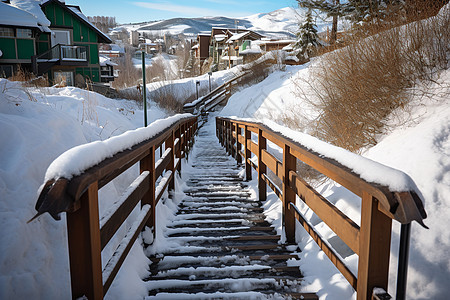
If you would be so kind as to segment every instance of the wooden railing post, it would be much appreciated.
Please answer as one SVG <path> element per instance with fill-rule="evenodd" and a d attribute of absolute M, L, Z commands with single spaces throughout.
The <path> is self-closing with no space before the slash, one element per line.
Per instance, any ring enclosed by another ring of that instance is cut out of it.
<path fill-rule="evenodd" d="M 378 210 L 379 201 L 365 191 L 363 193 L 361 207 L 361 215 L 360 238 L 357 289 L 357 300 L 370 299 L 374 287 L 379 287 L 387 290 L 388 282 L 389 262 L 390 254 L 391 226 L 392 220 L 387 216 Z"/>
<path fill-rule="evenodd" d="M 282 184 L 283 202 L 283 223 L 284 223 L 287 242 L 291 243 L 295 243 L 295 215 L 290 205 L 291 201 L 295 205 L 296 193 L 290 188 L 289 177 L 289 173 L 291 170 L 295 172 L 296 170 L 296 159 L 290 152 L 290 147 L 287 145 L 285 145 L 283 151 L 283 180 Z"/>
<path fill-rule="evenodd" d="M 171 150 L 170 160 L 166 168 L 166 171 L 170 171 L 174 172 L 174 159 L 175 155 L 174 146 L 174 132 L 172 131 L 169 137 L 166 139 L 165 144 L 165 148 L 166 150 L 170 148 Z M 174 176 L 172 176 L 168 186 L 168 190 L 174 190 L 175 185 L 174 184 Z"/>
<path fill-rule="evenodd" d="M 267 143 L 266 138 L 264 138 L 262 134 L 263 130 L 259 129 L 258 136 L 258 180 L 259 200 L 261 201 L 265 201 L 267 196 L 267 190 L 266 183 L 264 179 L 264 175 L 266 174 L 266 166 L 262 161 L 262 150 L 266 150 Z"/>
<path fill-rule="evenodd" d="M 103 293 L 102 269 L 101 260 L 101 246 L 98 203 L 98 182 L 96 181 L 90 185 L 87 191 L 81 196 L 79 209 L 74 212 L 67 213 L 67 220 L 68 242 L 71 278 L 72 298 L 75 299 L 85 296 L 89 299 L 103 299 Z"/>
<path fill-rule="evenodd" d="M 227 154 L 230 154 L 230 125 L 229 121 L 225 121 L 225 132 L 226 130 L 225 137 L 225 146 Z"/>
<path fill-rule="evenodd" d="M 245 151 L 245 166 L 246 180 L 248 181 L 252 179 L 252 167 L 249 161 L 251 158 L 250 141 L 251 143 L 251 131 L 248 130 L 248 126 L 246 124 L 244 129 L 245 145 L 244 143 Z"/>
<path fill-rule="evenodd" d="M 238 164 L 241 164 L 242 162 L 242 158 L 241 153 L 240 155 L 242 149 L 242 145 L 239 141 L 239 137 L 241 136 L 242 131 L 240 125 L 239 127 L 239 123 L 236 123 L 236 159 Z"/>
<path fill-rule="evenodd" d="M 156 178 L 155 177 L 155 148 L 153 145 L 149 150 L 148 155 L 143 158 L 140 162 L 140 172 L 149 171 L 149 190 L 146 192 L 141 200 L 141 207 L 147 204 L 151 205 L 151 213 L 149 218 L 146 223 L 146 227 L 147 226 L 152 229 L 155 237 L 156 227 L 155 228 L 156 220 L 155 185 Z"/>
<path fill-rule="evenodd" d="M 233 133 L 237 134 L 236 133 L 236 127 L 233 122 L 230 122 L 230 131 L 231 149 L 231 153 L 232 157 L 236 159 L 236 147 L 235 149 L 236 138 L 235 138 Z"/>
<path fill-rule="evenodd" d="M 181 126 L 175 130 L 175 139 L 178 139 L 178 145 L 176 150 L 174 155 L 175 157 L 181 159 Z M 179 163 L 177 171 L 180 172 L 181 170 L 181 163 Z"/>

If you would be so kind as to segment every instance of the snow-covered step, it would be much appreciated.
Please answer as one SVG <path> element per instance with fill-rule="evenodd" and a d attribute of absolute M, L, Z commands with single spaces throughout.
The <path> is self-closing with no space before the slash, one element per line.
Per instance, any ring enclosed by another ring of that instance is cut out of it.
<path fill-rule="evenodd" d="M 240 175 L 242 168 L 235 160 L 227 155 L 224 149 L 206 129 L 209 125 L 200 128 L 200 135 L 196 140 L 193 162 L 188 172 L 184 172 L 183 177 L 186 183 L 184 191 L 185 195 L 177 214 L 163 232 L 167 246 L 151 259 L 152 263 L 150 267 L 151 275 L 148 279 L 149 299 L 184 299 L 298 299 L 317 299 L 317 296 L 302 292 L 301 284 L 302 276 L 297 263 L 299 250 L 296 245 L 288 246 L 280 243 L 280 237 L 266 220 L 262 203 L 258 200 Z"/>
<path fill-rule="evenodd" d="M 213 267 L 236 266 L 243 266 L 253 264 L 262 264 L 274 267 L 281 267 L 286 266 L 286 260 L 298 260 L 298 255 L 291 254 L 283 255 L 252 255 L 248 256 L 235 254 L 231 254 L 223 256 L 199 256 L 195 255 L 183 255 L 175 256 L 169 255 L 158 258 L 152 258 L 153 263 L 150 267 L 152 274 L 156 274 L 159 271 L 174 269 L 181 267 L 195 267 L 206 266 Z"/>
<path fill-rule="evenodd" d="M 239 292 L 256 291 L 269 293 L 273 294 L 288 291 L 293 292 L 301 292 L 301 286 L 300 288 L 301 279 L 293 280 L 288 279 L 262 278 L 222 278 L 220 279 L 196 280 L 181 280 L 177 279 L 157 280 L 151 280 L 147 282 L 147 287 L 153 294 L 164 292 L 168 293 L 183 290 L 187 290 L 191 293 L 197 293 L 201 292 L 205 293 L 222 292 Z"/>
<path fill-rule="evenodd" d="M 257 299 L 261 300 L 286 299 L 294 300 L 298 299 L 307 300 L 315 300 L 319 297 L 314 293 L 284 293 L 282 292 L 278 293 L 256 292 L 251 291 L 249 292 L 237 292 L 233 293 L 221 292 L 214 292 L 210 293 L 200 292 L 191 294 L 189 293 L 180 293 L 174 292 L 168 293 L 158 293 L 157 296 L 150 296 L 145 299 L 151 300 L 155 299 L 164 300 L 174 300 L 178 299 L 185 300 L 189 300 L 193 299 L 196 300 L 200 299 L 204 300 L 215 299 L 225 299 L 240 300 L 253 300 Z"/>

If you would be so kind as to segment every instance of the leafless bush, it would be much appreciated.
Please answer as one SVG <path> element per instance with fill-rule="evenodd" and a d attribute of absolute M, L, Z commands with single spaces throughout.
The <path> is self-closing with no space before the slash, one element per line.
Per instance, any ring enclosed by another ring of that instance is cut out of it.
<path fill-rule="evenodd" d="M 183 112 L 183 107 L 184 99 L 179 99 L 178 95 L 176 92 L 174 85 L 170 84 L 170 82 L 160 82 L 160 86 L 151 92 L 150 96 L 152 100 L 158 104 L 158 106 L 166 110 L 176 113 Z"/>
<path fill-rule="evenodd" d="M 239 86 L 243 86 L 253 84 L 260 82 L 265 79 L 269 75 L 271 67 L 276 64 L 276 60 L 265 59 L 267 60 L 256 61 L 252 63 L 245 65 L 240 71 L 247 73 L 238 83 Z"/>
<path fill-rule="evenodd" d="M 21 81 L 23 85 L 23 86 L 32 87 L 48 87 L 49 83 L 48 79 L 46 75 L 37 77 L 34 73 L 30 72 L 19 65 L 16 72 L 9 78 L 7 78 L 11 81 Z"/>
<path fill-rule="evenodd" d="M 142 77 L 142 72 L 134 67 L 132 59 L 133 51 L 130 47 L 125 51 L 125 55 L 118 62 L 117 68 L 119 71 L 119 76 L 112 82 L 112 86 L 117 89 L 121 89 L 137 85 L 139 81 Z"/>
<path fill-rule="evenodd" d="M 314 134 L 319 137 L 341 147 L 356 151 L 362 147 L 375 144 L 377 135 L 382 133 L 386 117 L 394 110 L 407 104 L 417 80 L 432 80 L 434 75 L 438 71 L 448 67 L 448 58 L 450 38 L 450 15 L 448 12 L 428 19 L 377 32 L 364 32 L 370 36 L 363 38 L 358 34 L 354 34 L 352 42 L 346 47 L 325 55 L 311 71 L 310 86 L 316 97 L 308 98 L 310 103 L 321 113 L 314 121 L 311 127 L 315 129 Z M 380 27 L 373 28 L 380 31 Z"/>

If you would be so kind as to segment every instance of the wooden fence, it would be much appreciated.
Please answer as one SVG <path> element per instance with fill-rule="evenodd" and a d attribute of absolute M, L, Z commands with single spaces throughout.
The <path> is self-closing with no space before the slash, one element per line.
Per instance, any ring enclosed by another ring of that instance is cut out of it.
<path fill-rule="evenodd" d="M 102 299 L 108 290 L 127 255 L 144 226 L 152 227 L 155 234 L 155 207 L 165 191 L 174 188 L 174 170 L 180 170 L 181 160 L 192 144 L 193 138 L 198 126 L 197 117 L 189 117 L 180 120 L 154 137 L 104 160 L 97 165 L 88 169 L 84 173 L 69 180 L 63 178 L 47 182 L 39 197 L 36 207 L 39 215 L 47 211 L 56 218 L 60 212 L 67 212 L 67 222 L 72 298 L 76 299 L 84 295 L 91 299 Z M 115 206 L 116 210 L 99 219 L 98 198 L 98 190 L 138 162 L 140 166 L 140 174 Z M 102 271 L 101 252 L 129 215 L 140 202 L 141 210 L 137 219 L 115 251 Z M 164 153 L 159 160 L 155 161 L 155 152 L 159 147 L 164 147 Z"/>
<path fill-rule="evenodd" d="M 422 224 L 426 214 L 421 200 L 413 191 L 391 193 L 387 187 L 367 182 L 347 168 L 334 160 L 310 151 L 302 145 L 287 138 L 259 123 L 247 122 L 217 117 L 216 122 L 216 133 L 220 142 L 239 163 L 244 162 L 246 179 L 251 179 L 253 167 L 258 173 L 258 191 L 261 202 L 266 199 L 266 186 L 270 187 L 283 202 L 283 220 L 287 241 L 295 243 L 295 220 L 297 219 L 351 285 L 357 292 L 357 299 L 372 299 L 374 286 L 387 290 L 390 253 L 391 225 L 393 218 L 403 224 L 409 224 L 414 220 Z M 307 164 L 327 177 L 339 183 L 355 194 L 361 197 L 361 221 L 359 226 L 316 191 L 296 172 L 297 160 Z M 315 212 L 317 216 L 327 224 L 353 252 L 359 256 L 357 276 L 353 274 L 336 252 L 317 232 L 295 205 L 296 195 Z M 271 141 L 283 150 L 283 158 L 282 162 L 267 151 L 267 141 Z M 268 177 L 268 167 L 281 182 L 279 187 Z M 257 164 L 252 161 L 252 153 L 257 157 Z M 402 262 L 407 264 L 407 253 Z M 402 280 L 406 280 L 406 273 Z"/>
<path fill-rule="evenodd" d="M 230 97 L 233 86 L 245 77 L 249 73 L 244 73 L 237 76 L 226 82 L 215 89 L 207 95 L 202 98 L 197 99 L 197 100 L 190 103 L 186 103 L 184 106 L 184 112 L 198 114 L 206 111 L 210 111 L 214 108 L 219 104 L 226 100 Z"/>

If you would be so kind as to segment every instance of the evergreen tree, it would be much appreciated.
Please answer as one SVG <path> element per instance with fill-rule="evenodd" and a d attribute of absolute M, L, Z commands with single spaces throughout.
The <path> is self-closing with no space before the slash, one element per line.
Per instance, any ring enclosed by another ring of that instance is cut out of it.
<path fill-rule="evenodd" d="M 307 58 L 311 56 L 315 48 L 319 45 L 317 31 L 315 22 L 312 16 L 312 12 L 310 8 L 307 13 L 305 19 L 303 23 L 299 25 L 299 30 L 296 35 L 297 35 L 297 40 L 294 45 L 294 49 L 298 49 L 303 56 Z"/>
<path fill-rule="evenodd" d="M 338 0 L 297 0 L 299 6 L 317 10 L 327 14 L 327 17 L 333 17 L 333 22 L 331 42 L 335 41 L 337 29 L 337 21 L 338 17 L 343 17 L 355 24 L 365 22 L 375 22 L 373 21 L 383 22 L 388 19 L 393 17 L 405 7 L 404 0 L 349 0 L 343 3 Z"/>
<path fill-rule="evenodd" d="M 340 9 L 341 7 L 340 0 L 297 0 L 299 6 L 315 10 L 321 11 L 327 14 L 327 17 L 331 17 L 333 18 L 331 34 L 330 43 L 334 43 L 337 38 L 337 29 L 338 17 L 342 16 Z"/>

